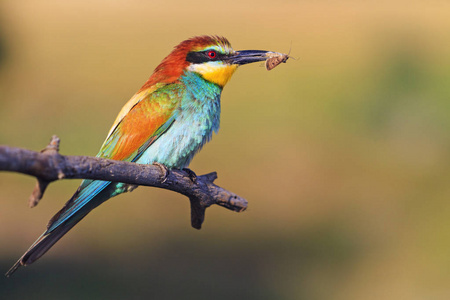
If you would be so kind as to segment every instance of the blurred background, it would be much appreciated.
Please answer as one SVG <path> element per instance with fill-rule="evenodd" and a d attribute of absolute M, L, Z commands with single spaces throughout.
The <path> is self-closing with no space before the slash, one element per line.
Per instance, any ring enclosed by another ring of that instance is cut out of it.
<path fill-rule="evenodd" d="M 261 63 L 240 68 L 223 92 L 221 130 L 190 165 L 198 175 L 217 170 L 219 177 L 216 183 L 248 199 L 248 211 L 238 214 L 216 206 L 209 209 L 202 231 L 191 229 L 188 199 L 172 192 L 143 187 L 111 200 L 93 212 L 37 263 L 21 269 L 10 279 L 0 278 L 1 299 L 102 299 L 107 298 L 206 299 L 450 299 L 450 1 L 281 1 L 254 0 L 218 2 L 204 1 L 99 1 L 2 1 L 0 5 L 0 143 L 35 150 L 44 148 L 53 134 L 60 136 L 62 155 L 95 155 L 122 105 L 141 87 L 156 66 L 179 42 L 194 35 L 211 34 L 225 35 L 236 49 L 262 49 L 288 53 L 296 58 L 268 73 Z M 0 271 L 4 274 L 43 231 L 48 220 L 72 195 L 80 181 L 67 180 L 51 184 L 42 202 L 32 210 L 26 205 L 36 179 L 13 173 L 0 173 Z"/>

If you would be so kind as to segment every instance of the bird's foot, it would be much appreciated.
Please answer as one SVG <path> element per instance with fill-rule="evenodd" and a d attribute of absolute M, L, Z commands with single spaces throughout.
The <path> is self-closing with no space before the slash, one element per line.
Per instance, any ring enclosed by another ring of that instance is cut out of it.
<path fill-rule="evenodd" d="M 166 182 L 167 179 L 170 171 L 166 166 L 158 162 L 153 162 L 153 165 L 158 166 L 161 170 L 163 173 L 163 178 L 162 183 Z"/>
<path fill-rule="evenodd" d="M 196 183 L 197 181 L 197 174 L 196 176 L 195 172 L 188 168 L 183 168 L 182 170 L 186 172 L 188 175 L 188 176 L 193 183 Z"/>

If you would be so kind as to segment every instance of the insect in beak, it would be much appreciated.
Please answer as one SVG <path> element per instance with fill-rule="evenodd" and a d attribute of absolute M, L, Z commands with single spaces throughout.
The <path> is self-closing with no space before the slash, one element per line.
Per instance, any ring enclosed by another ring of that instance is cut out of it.
<path fill-rule="evenodd" d="M 282 63 L 286 63 L 286 61 L 291 57 L 287 54 L 277 53 L 273 53 L 273 56 L 271 53 L 271 56 L 266 60 L 265 65 L 267 70 L 269 71 L 273 69 Z"/>

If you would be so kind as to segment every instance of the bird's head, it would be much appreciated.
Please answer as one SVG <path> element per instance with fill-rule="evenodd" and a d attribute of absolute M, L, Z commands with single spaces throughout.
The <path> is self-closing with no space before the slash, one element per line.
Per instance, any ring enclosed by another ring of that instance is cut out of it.
<path fill-rule="evenodd" d="M 157 67 L 148 81 L 142 88 L 146 88 L 160 82 L 165 83 L 175 82 L 180 79 L 184 72 L 194 72 L 198 74 L 206 80 L 223 88 L 239 65 L 266 60 L 275 52 L 255 50 L 234 51 L 226 38 L 215 36 L 200 36 L 191 38 L 180 43 Z"/>

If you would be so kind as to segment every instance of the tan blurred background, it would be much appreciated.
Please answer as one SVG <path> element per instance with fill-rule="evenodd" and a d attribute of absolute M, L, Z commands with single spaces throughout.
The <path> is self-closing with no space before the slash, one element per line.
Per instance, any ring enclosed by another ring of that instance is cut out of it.
<path fill-rule="evenodd" d="M 211 34 L 225 35 L 236 49 L 260 49 L 291 53 L 296 58 L 270 72 L 257 64 L 240 68 L 223 92 L 221 130 L 190 165 L 199 174 L 217 170 L 219 176 L 217 183 L 249 199 L 249 211 L 238 214 L 216 207 L 209 209 L 202 231 L 190 228 L 188 200 L 177 194 L 145 187 L 111 200 L 93 212 L 35 265 L 19 270 L 12 279 L 0 279 L 0 298 L 5 299 L 250 299 L 450 299 L 450 2 L 444 1 L 225 1 L 3 1 L 0 5 L 0 143 L 36 150 L 44 148 L 53 133 L 60 137 L 62 155 L 95 155 L 122 105 L 134 94 L 165 55 L 179 42 L 194 35 Z M 27 200 L 36 180 L 22 175 L 0 173 L 0 270 L 4 273 L 43 231 L 48 220 L 70 197 L 80 181 L 52 183 L 39 207 L 27 209 Z"/>

